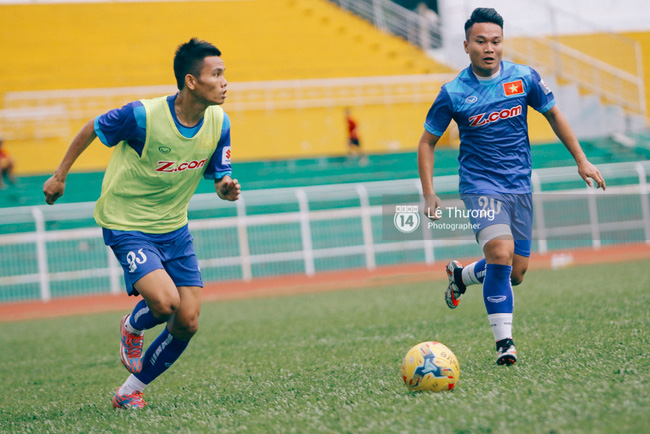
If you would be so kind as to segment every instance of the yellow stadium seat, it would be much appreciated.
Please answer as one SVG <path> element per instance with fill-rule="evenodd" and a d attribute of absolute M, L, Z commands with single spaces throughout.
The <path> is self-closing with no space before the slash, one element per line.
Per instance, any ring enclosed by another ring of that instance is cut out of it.
<path fill-rule="evenodd" d="M 171 60 L 177 46 L 195 36 L 212 42 L 222 50 L 230 83 L 264 81 L 386 76 L 453 72 L 450 68 L 431 59 L 421 50 L 396 37 L 380 31 L 367 22 L 325 0 L 225 0 L 210 2 L 122 2 L 0 5 L 0 59 L 0 99 L 12 92 L 76 89 L 119 88 L 135 86 L 175 85 Z M 302 110 L 248 111 L 234 110 L 235 95 L 223 107 L 232 117 L 234 159 L 257 159 L 346 153 L 343 107 L 315 107 Z M 414 148 L 421 133 L 425 114 L 432 100 L 414 104 L 355 106 L 355 114 L 359 119 L 364 148 L 371 152 Z M 85 119 L 73 119 L 61 131 L 72 131 L 57 138 L 39 138 L 33 133 L 38 127 L 11 132 L 13 143 L 6 143 L 20 162 L 19 171 L 31 173 L 46 172 L 53 169 Z M 104 169 L 108 153 L 97 145 L 89 149 L 74 168 L 85 170 Z M 39 148 L 48 148 L 40 154 L 54 155 L 46 160 L 32 158 Z"/>

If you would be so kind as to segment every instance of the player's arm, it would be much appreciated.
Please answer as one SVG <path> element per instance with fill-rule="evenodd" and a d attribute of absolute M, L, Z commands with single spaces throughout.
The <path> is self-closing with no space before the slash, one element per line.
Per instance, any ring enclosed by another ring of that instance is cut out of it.
<path fill-rule="evenodd" d="M 435 211 L 440 207 L 442 202 L 435 193 L 433 185 L 434 154 L 435 147 L 440 138 L 440 136 L 431 133 L 425 130 L 422 135 L 419 142 L 417 155 L 418 169 L 422 187 L 423 194 L 425 201 L 425 214 L 433 220 L 437 219 Z"/>
<path fill-rule="evenodd" d="M 240 185 L 237 179 L 232 179 L 229 175 L 225 175 L 225 176 L 219 179 L 215 179 L 214 183 L 216 192 L 219 197 L 223 200 L 234 201 L 238 200 L 240 195 L 241 189 Z"/>
<path fill-rule="evenodd" d="M 436 210 L 441 207 L 442 202 L 435 193 L 433 185 L 434 152 L 436 145 L 451 121 L 453 116 L 454 110 L 453 104 L 445 84 L 441 89 L 439 93 L 427 114 L 424 126 L 424 131 L 420 139 L 418 147 L 418 169 L 425 201 L 425 207 L 424 212 L 428 218 L 435 220 L 441 218 L 436 214 Z"/>
<path fill-rule="evenodd" d="M 577 164 L 579 174 L 589 186 L 593 186 L 592 178 L 597 184 L 597 188 L 606 189 L 606 184 L 598 169 L 593 164 L 589 162 L 579 143 L 579 142 L 568 121 L 556 105 L 543 114 L 557 136 L 574 158 Z"/>
<path fill-rule="evenodd" d="M 230 121 L 228 115 L 224 112 L 221 134 L 215 151 L 208 162 L 206 169 L 203 175 L 205 179 L 210 179 L 214 180 L 215 189 L 217 194 L 222 200 L 235 201 L 239 199 L 241 188 L 237 179 L 232 179 L 231 156 L 230 125 Z"/>
<path fill-rule="evenodd" d="M 59 198 L 63 195 L 65 187 L 65 180 L 73 164 L 78 158 L 87 148 L 97 136 L 94 129 L 94 120 L 89 120 L 82 128 L 73 140 L 56 171 L 45 183 L 43 189 L 46 202 L 51 205 Z"/>

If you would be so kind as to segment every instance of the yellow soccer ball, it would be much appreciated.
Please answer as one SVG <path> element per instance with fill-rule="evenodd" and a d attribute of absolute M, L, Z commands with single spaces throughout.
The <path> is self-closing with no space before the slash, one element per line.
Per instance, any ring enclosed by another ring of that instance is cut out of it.
<path fill-rule="evenodd" d="M 432 341 L 428 341 L 417 344 L 408 351 L 402 363 L 401 374 L 404 382 L 407 388 L 412 391 L 422 391 L 439 392 L 452 389 L 456 384 L 459 378 L 460 370 L 459 363 L 453 352 L 448 347 L 438 342 Z"/>

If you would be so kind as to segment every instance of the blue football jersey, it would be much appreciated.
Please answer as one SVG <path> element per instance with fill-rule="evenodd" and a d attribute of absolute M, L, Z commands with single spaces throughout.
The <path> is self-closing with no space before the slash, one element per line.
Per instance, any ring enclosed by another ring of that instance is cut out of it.
<path fill-rule="evenodd" d="M 457 123 L 460 137 L 459 168 L 459 193 L 531 193 L 531 157 L 527 118 L 528 105 L 541 113 L 545 113 L 555 105 L 555 99 L 551 91 L 532 67 L 502 61 L 499 75 L 489 80 L 479 80 L 469 67 L 461 72 L 455 79 L 444 85 L 426 117 L 425 128 L 431 134 L 442 136 L 452 119 Z"/>

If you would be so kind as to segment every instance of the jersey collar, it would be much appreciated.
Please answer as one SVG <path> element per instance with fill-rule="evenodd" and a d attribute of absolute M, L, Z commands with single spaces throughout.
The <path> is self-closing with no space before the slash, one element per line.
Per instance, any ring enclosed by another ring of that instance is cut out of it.
<path fill-rule="evenodd" d="M 490 84 L 494 82 L 500 78 L 501 73 L 503 70 L 503 63 L 501 62 L 499 66 L 499 68 L 494 74 L 489 77 L 480 77 L 475 74 L 471 66 L 471 63 L 468 69 L 470 73 L 472 77 L 473 76 L 478 83 L 485 84 Z"/>

